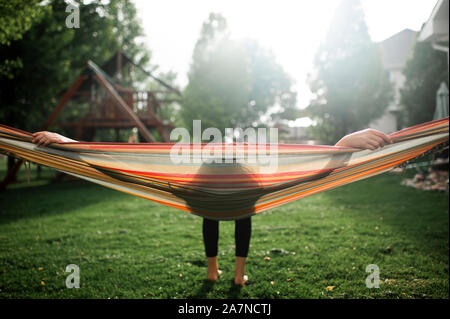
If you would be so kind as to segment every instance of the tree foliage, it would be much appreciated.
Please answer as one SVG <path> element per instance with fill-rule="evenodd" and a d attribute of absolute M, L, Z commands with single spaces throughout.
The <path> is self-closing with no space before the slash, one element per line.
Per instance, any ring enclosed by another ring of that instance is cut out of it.
<path fill-rule="evenodd" d="M 192 121 L 198 119 L 202 120 L 202 127 L 215 127 L 222 131 L 227 127 L 245 127 L 261 125 L 261 116 L 266 115 L 272 107 L 279 113 L 295 108 L 296 96 L 291 89 L 292 83 L 290 78 L 276 61 L 272 53 L 259 45 L 256 41 L 247 39 L 243 40 L 233 39 L 228 31 L 226 19 L 219 14 L 211 13 L 208 19 L 203 25 L 200 37 L 195 46 L 189 73 L 189 82 L 184 91 L 182 108 L 180 113 L 187 127 L 192 127 Z"/>
<path fill-rule="evenodd" d="M 403 72 L 405 76 L 405 82 L 403 87 L 400 91 L 401 95 L 401 103 L 404 109 L 404 117 L 405 125 L 415 125 L 432 120 L 436 104 L 436 93 L 441 82 L 445 81 L 448 86 L 448 73 L 447 58 L 445 53 L 432 48 L 430 43 L 417 41 L 415 45 L 412 57 L 407 63 Z"/>
<path fill-rule="evenodd" d="M 315 70 L 309 79 L 311 91 L 315 94 L 315 98 L 307 109 L 307 114 L 318 123 L 311 128 L 312 135 L 325 143 L 333 143 L 346 134 L 364 128 L 373 120 L 381 116 L 392 96 L 392 89 L 383 69 L 380 55 L 376 44 L 371 41 L 364 18 L 363 12 L 359 0 L 343 0 L 337 9 L 325 41 L 320 47 L 315 58 Z"/>
<path fill-rule="evenodd" d="M 20 59 L 20 65 L 15 68 L 9 68 L 7 72 L 0 72 L 0 99 L 2 104 L 0 110 L 0 122 L 28 130 L 34 130 L 39 129 L 57 103 L 61 93 L 72 83 L 85 67 L 86 60 L 90 59 L 101 65 L 119 49 L 123 49 L 130 57 L 142 65 L 149 61 L 150 53 L 138 40 L 143 34 L 133 2 L 124 0 L 111 0 L 107 2 L 99 0 L 78 2 L 80 11 L 80 28 L 71 29 L 66 27 L 65 22 L 67 16 L 66 9 L 67 4 L 63 1 L 53 0 L 39 5 L 39 16 L 32 23 L 28 30 L 24 32 L 19 36 L 8 36 L 10 43 L 2 43 L 0 47 L 0 70 L 7 70 L 8 61 Z M 15 0 L 10 3 L 20 3 L 20 0 Z M 21 20 L 20 16 L 11 19 Z"/>
<path fill-rule="evenodd" d="M 38 0 L 20 0 L 14 1 L 0 0 L 0 46 L 6 46 L 10 45 L 12 41 L 20 40 L 25 32 L 29 30 L 34 22 L 39 19 L 42 13 L 41 7 L 38 4 Z M 22 61 L 20 57 L 11 57 L 0 62 L 0 77 L 12 78 L 15 71 L 23 67 Z"/>
<path fill-rule="evenodd" d="M 34 21 L 39 18 L 42 11 L 38 0 L 14 0 L 16 1 L 0 0 L 0 43 L 2 45 L 9 45 L 13 41 L 20 40 L 23 34 L 30 29 Z"/>

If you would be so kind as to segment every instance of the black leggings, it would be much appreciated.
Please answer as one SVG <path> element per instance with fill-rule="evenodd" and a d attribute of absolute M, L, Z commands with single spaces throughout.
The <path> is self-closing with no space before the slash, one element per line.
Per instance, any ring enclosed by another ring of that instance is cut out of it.
<path fill-rule="evenodd" d="M 235 233 L 236 255 L 238 257 L 247 257 L 248 253 L 251 234 L 251 217 L 241 219 L 235 221 Z M 205 247 L 206 257 L 213 257 L 217 256 L 218 252 L 219 226 L 219 221 L 203 218 L 203 238 Z"/>

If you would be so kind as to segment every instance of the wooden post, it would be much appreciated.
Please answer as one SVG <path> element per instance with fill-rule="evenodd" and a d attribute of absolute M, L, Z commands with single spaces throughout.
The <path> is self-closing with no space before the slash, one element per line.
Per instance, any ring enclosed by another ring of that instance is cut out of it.
<path fill-rule="evenodd" d="M 117 65 L 116 66 L 117 78 L 122 84 L 122 53 L 120 49 L 116 54 L 116 61 Z"/>

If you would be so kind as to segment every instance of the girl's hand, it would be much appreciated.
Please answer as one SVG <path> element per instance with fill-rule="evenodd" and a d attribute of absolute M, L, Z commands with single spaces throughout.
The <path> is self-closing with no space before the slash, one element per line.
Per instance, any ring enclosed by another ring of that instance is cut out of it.
<path fill-rule="evenodd" d="M 383 147 L 386 143 L 391 144 L 392 142 L 390 138 L 385 134 L 377 130 L 373 129 L 366 129 L 364 130 L 355 132 L 345 136 L 339 141 L 335 145 L 338 146 L 349 147 L 354 148 L 369 149 L 374 150 L 380 147 Z"/>
<path fill-rule="evenodd" d="M 73 140 L 67 138 L 59 134 L 52 132 L 45 131 L 41 131 L 32 134 L 33 136 L 32 142 L 38 145 L 39 146 L 46 146 L 52 143 L 72 142 Z"/>

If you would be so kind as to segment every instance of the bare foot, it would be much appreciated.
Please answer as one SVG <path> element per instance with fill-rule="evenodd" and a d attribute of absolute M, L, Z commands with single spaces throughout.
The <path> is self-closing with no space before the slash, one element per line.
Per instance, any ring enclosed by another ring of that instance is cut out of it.
<path fill-rule="evenodd" d="M 235 280 L 234 281 L 236 285 L 244 286 L 247 281 L 248 281 L 248 276 L 246 275 L 242 275 L 244 276 L 239 276 L 235 277 Z"/>
<path fill-rule="evenodd" d="M 213 270 L 213 271 L 208 270 L 208 280 L 212 281 L 216 281 L 218 278 L 222 273 L 222 271 L 218 269 L 214 270 L 216 271 Z"/>
<path fill-rule="evenodd" d="M 213 257 L 209 257 L 207 258 L 208 266 L 207 265 L 208 280 L 215 281 L 217 280 L 219 276 L 222 272 L 223 271 L 219 270 L 217 256 Z"/>
<path fill-rule="evenodd" d="M 248 280 L 248 276 L 246 275 L 245 274 L 245 269 L 246 257 L 244 257 L 236 256 L 236 265 L 234 271 L 235 276 L 235 280 L 234 281 L 236 285 L 244 286 Z"/>

